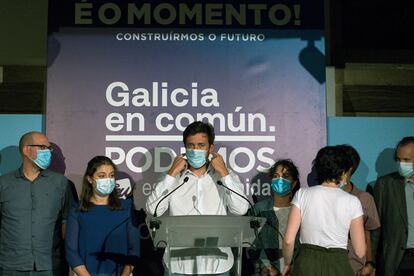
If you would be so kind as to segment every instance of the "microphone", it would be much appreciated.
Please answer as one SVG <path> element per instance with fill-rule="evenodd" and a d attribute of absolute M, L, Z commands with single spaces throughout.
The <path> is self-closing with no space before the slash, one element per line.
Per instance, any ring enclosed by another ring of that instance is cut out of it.
<path fill-rule="evenodd" d="M 256 213 L 251 202 L 244 196 L 230 188 L 226 186 L 222 183 L 223 182 L 219 180 L 216 182 L 219 186 L 223 187 L 236 194 L 248 202 L 252 211 L 254 217 L 257 217 Z M 254 219 L 250 221 L 250 226 L 255 232 L 256 237 L 257 235 L 257 231 L 260 226 L 260 222 L 256 219 L 255 221 Z"/>
<path fill-rule="evenodd" d="M 197 207 L 196 205 L 197 203 L 197 198 L 194 194 L 192 197 L 193 204 L 193 208 L 197 211 L 200 216 L 201 214 L 201 213 Z"/>
<path fill-rule="evenodd" d="M 160 221 L 158 220 L 152 220 L 157 217 L 157 210 L 159 206 L 159 204 L 174 192 L 185 184 L 189 179 L 189 178 L 190 177 L 186 176 L 181 184 L 174 189 L 163 197 L 157 204 L 154 211 L 154 215 L 150 222 L 150 228 L 156 229 L 160 229 L 159 228 Z"/>

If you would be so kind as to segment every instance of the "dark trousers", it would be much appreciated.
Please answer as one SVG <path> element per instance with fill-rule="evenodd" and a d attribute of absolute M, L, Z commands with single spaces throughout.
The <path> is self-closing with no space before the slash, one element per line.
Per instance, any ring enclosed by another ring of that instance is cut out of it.
<path fill-rule="evenodd" d="M 338 248 L 326 248 L 315 245 L 307 244 L 301 244 L 301 245 L 298 257 L 295 262 L 293 268 L 292 276 L 352 276 L 354 275 L 348 259 L 348 253 L 346 249 Z"/>
<path fill-rule="evenodd" d="M 24 271 L 8 270 L 4 270 L 0 268 L 0 276 L 62 276 L 66 275 L 61 273 L 63 272 L 61 270 L 57 271 L 52 270 L 44 271 Z"/>
<path fill-rule="evenodd" d="M 414 275 L 414 249 L 409 249 L 411 250 L 407 250 L 399 266 L 398 274 L 396 275 L 403 276 L 410 276 Z"/>

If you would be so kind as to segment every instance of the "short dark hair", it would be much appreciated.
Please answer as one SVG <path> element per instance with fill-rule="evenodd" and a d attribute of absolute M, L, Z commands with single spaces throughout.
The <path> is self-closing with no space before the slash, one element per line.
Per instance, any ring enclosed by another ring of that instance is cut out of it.
<path fill-rule="evenodd" d="M 339 184 L 340 181 L 343 174 L 349 171 L 352 166 L 352 160 L 348 155 L 341 147 L 337 146 L 327 146 L 319 150 L 314 161 L 314 166 L 316 173 L 316 178 L 319 184 L 321 184 L 326 181 L 331 181 Z"/>
<path fill-rule="evenodd" d="M 292 193 L 293 196 L 300 187 L 299 172 L 296 166 L 291 159 L 278 159 L 272 166 L 268 171 L 270 179 L 271 177 L 272 179 L 274 175 L 278 166 L 281 166 L 287 169 L 289 173 L 293 180 L 293 181 L 297 181 L 297 185 L 293 188 Z"/>
<path fill-rule="evenodd" d="M 214 143 L 215 136 L 214 131 L 214 127 L 209 123 L 205 123 L 201 121 L 195 121 L 187 126 L 183 133 L 183 141 L 184 145 L 186 144 L 186 140 L 188 136 L 191 136 L 199 133 L 203 133 L 207 135 L 208 137 L 208 141 L 210 145 Z"/>
<path fill-rule="evenodd" d="M 352 167 L 351 176 L 356 171 L 360 163 L 360 156 L 354 147 L 351 147 L 353 146 L 346 144 L 342 144 L 344 145 L 339 145 L 338 147 L 342 148 L 348 155 L 351 159 L 352 163 Z"/>
<path fill-rule="evenodd" d="M 111 165 L 116 173 L 117 169 L 115 165 L 111 159 L 105 156 L 96 156 L 88 162 L 87 168 L 83 177 L 82 191 L 80 198 L 80 210 L 86 212 L 94 205 L 89 201 L 93 194 L 93 187 L 89 182 L 87 176 L 92 177 L 98 168 L 102 165 Z M 122 209 L 122 207 L 119 199 L 118 190 L 115 188 L 109 196 L 108 201 L 108 205 L 109 209 L 114 210 L 118 210 Z"/>
<path fill-rule="evenodd" d="M 401 147 L 405 146 L 411 143 L 414 144 L 414 137 L 412 136 L 409 136 L 402 138 L 398 143 L 395 149 L 394 155 L 394 159 L 397 160 L 397 150 Z"/>

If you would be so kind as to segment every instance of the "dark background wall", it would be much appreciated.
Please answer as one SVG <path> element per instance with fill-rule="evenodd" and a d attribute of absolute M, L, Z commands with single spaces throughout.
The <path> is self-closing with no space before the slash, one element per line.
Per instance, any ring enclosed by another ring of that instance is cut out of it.
<path fill-rule="evenodd" d="M 399 0 L 390 1 L 378 0 L 325 0 L 325 16 L 328 116 L 414 116 L 414 79 L 414 2 Z M 44 108 L 46 73 L 46 45 L 49 2 L 59 3 L 54 0 L 0 0 L 0 114 L 44 114 Z"/>

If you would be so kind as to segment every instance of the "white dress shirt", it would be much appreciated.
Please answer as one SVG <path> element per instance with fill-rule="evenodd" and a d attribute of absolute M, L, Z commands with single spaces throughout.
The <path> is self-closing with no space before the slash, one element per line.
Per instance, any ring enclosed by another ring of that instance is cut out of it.
<path fill-rule="evenodd" d="M 164 180 L 157 184 L 154 190 L 148 198 L 146 202 L 146 210 L 153 215 L 158 201 L 179 185 L 183 183 L 185 177 L 189 178 L 187 182 L 159 204 L 157 211 L 157 216 L 161 216 L 168 208 L 170 216 L 187 215 L 227 215 L 228 211 L 236 215 L 244 215 L 247 211 L 249 206 L 248 201 L 220 186 L 216 184 L 219 179 L 224 185 L 237 192 L 244 195 L 244 186 L 240 181 L 238 176 L 230 171 L 228 175 L 222 178 L 217 174 L 213 168 L 209 168 L 202 176 L 198 177 L 189 170 L 186 170 L 175 178 L 167 174 Z M 201 249 L 194 248 L 192 257 L 171 257 L 171 269 L 168 265 L 168 261 L 167 250 L 164 256 L 164 261 L 171 273 L 192 274 L 214 274 L 223 273 L 231 269 L 234 261 L 232 253 L 230 248 L 219 248 L 221 254 L 215 256 L 210 254 L 206 256 L 201 255 Z M 171 252 L 175 249 L 171 247 Z"/>

